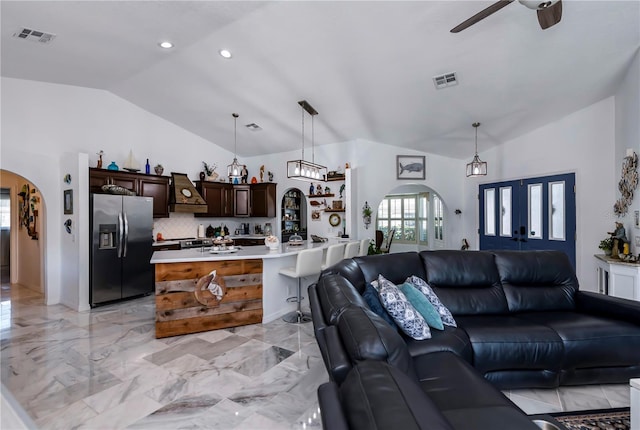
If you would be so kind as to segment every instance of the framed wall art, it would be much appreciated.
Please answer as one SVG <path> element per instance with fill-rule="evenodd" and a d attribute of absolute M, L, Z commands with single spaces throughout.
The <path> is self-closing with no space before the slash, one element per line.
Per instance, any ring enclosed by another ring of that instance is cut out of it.
<path fill-rule="evenodd" d="M 424 180 L 425 178 L 425 156 L 397 155 L 396 160 L 397 179 Z"/>

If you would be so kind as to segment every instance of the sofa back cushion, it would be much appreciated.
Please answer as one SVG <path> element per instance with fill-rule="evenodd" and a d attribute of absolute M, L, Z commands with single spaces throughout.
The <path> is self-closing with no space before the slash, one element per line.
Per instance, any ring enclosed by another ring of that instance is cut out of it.
<path fill-rule="evenodd" d="M 578 290 L 578 282 L 573 268 L 567 255 L 560 251 L 495 251 L 495 260 L 497 268 L 510 311 L 514 312 L 533 311 L 569 310 L 575 309 L 574 295 Z"/>
<path fill-rule="evenodd" d="M 355 259 L 344 259 L 322 271 L 320 278 L 332 274 L 337 274 L 348 280 L 360 294 L 363 294 L 367 283 L 361 270 Z"/>
<path fill-rule="evenodd" d="M 443 304 L 450 310 L 453 315 L 502 314 L 509 311 L 506 299 L 500 281 L 500 277 L 495 264 L 493 254 L 486 251 L 473 251 L 440 250 L 436 251 L 423 251 L 419 254 L 423 261 L 427 277 L 421 277 L 426 280 Z"/>
<path fill-rule="evenodd" d="M 341 276 L 336 274 L 324 274 L 319 280 L 316 286 L 316 292 L 321 306 L 324 319 L 328 325 L 335 325 L 340 314 L 344 309 L 350 306 L 368 307 L 366 301 L 349 281 Z"/>
<path fill-rule="evenodd" d="M 413 274 L 424 278 L 424 267 L 418 253 L 414 252 L 404 252 L 400 253 L 385 254 L 357 257 L 353 259 L 359 267 L 363 275 L 365 282 L 370 282 L 378 279 L 379 274 L 380 275 L 397 285 L 401 284 L 405 281 L 407 277 Z"/>
<path fill-rule="evenodd" d="M 350 306 L 339 315 L 337 325 L 344 348 L 353 364 L 368 360 L 384 361 L 406 373 L 415 377 L 415 372 L 412 360 L 402 336 L 385 321 L 368 309 L 360 307 Z"/>
<path fill-rule="evenodd" d="M 339 390 L 343 413 L 348 423 L 348 428 L 353 430 L 388 429 L 419 430 L 424 429 L 452 430 L 452 427 L 435 404 L 422 389 L 415 379 L 409 377 L 397 369 L 383 363 L 374 361 L 366 361 L 355 366 L 341 385 Z"/>

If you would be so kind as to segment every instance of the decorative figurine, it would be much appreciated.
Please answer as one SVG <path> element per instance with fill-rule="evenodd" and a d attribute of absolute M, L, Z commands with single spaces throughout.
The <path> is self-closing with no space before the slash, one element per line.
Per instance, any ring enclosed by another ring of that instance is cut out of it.
<path fill-rule="evenodd" d="M 259 170 L 260 182 L 263 182 L 264 172 L 264 165 L 261 165 Z"/>
<path fill-rule="evenodd" d="M 272 172 L 270 171 L 268 171 L 268 178 L 269 182 L 273 182 L 273 178 L 274 176 Z"/>
<path fill-rule="evenodd" d="M 316 187 L 316 195 L 322 195 L 323 191 L 322 186 L 321 184 L 317 184 Z"/>
<path fill-rule="evenodd" d="M 324 194 L 330 194 L 331 192 L 330 188 L 327 186 L 326 185 L 324 192 Z"/>
<path fill-rule="evenodd" d="M 611 236 L 613 240 L 612 257 L 617 257 L 624 249 L 624 245 L 629 243 L 628 239 L 626 236 L 626 230 L 621 222 L 615 222 L 615 228 L 614 232 L 608 232 Z"/>
<path fill-rule="evenodd" d="M 102 168 L 103 162 L 102 158 L 104 154 L 104 152 L 105 151 L 101 150 L 96 154 L 100 157 L 99 158 L 97 162 L 97 168 Z"/>
<path fill-rule="evenodd" d="M 243 165 L 241 172 L 241 183 L 243 184 L 247 184 L 248 182 L 248 171 L 246 167 L 246 165 Z"/>
<path fill-rule="evenodd" d="M 309 193 L 310 197 L 311 196 L 315 194 L 314 189 L 314 185 L 312 184 L 310 184 Z"/>

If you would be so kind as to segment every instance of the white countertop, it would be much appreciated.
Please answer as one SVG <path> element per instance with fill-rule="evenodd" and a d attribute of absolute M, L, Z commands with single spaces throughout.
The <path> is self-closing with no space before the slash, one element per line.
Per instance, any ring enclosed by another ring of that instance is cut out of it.
<path fill-rule="evenodd" d="M 151 264 L 166 263 L 177 263 L 203 261 L 217 261 L 230 260 L 253 259 L 265 259 L 280 258 L 293 255 L 304 249 L 325 248 L 333 244 L 338 243 L 338 239 L 329 239 L 327 242 L 315 243 L 311 241 L 304 241 L 302 246 L 290 246 L 286 244 L 281 244 L 277 250 L 271 250 L 264 246 L 252 246 L 236 247 L 238 252 L 230 253 L 218 254 L 210 252 L 210 248 L 204 248 L 204 253 L 201 248 L 196 248 L 177 250 L 155 251 L 152 256 L 151 260 Z"/>

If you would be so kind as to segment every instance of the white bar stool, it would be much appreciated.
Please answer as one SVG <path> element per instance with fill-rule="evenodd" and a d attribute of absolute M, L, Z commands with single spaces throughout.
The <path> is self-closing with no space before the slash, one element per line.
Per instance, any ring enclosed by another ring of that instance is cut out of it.
<path fill-rule="evenodd" d="M 358 255 L 360 246 L 360 242 L 350 242 L 346 244 L 344 255 L 344 259 L 350 259 Z"/>
<path fill-rule="evenodd" d="M 279 273 L 290 278 L 297 278 L 298 284 L 297 296 L 286 300 L 291 301 L 295 301 L 298 303 L 297 310 L 286 314 L 283 318 L 284 322 L 295 323 L 305 323 L 311 321 L 311 316 L 302 312 L 301 307 L 301 303 L 303 298 L 301 294 L 301 278 L 313 275 L 319 275 L 321 268 L 323 252 L 323 248 L 316 248 L 303 250 L 298 253 L 295 267 L 279 269 Z"/>
<path fill-rule="evenodd" d="M 340 261 L 344 258 L 345 245 L 346 244 L 342 243 L 332 245 L 327 248 L 327 252 L 325 260 L 321 267 L 322 270 L 332 266 Z"/>
<path fill-rule="evenodd" d="M 368 251 L 370 242 L 370 239 L 368 238 L 364 239 L 363 238 L 360 242 L 359 256 L 364 256 L 368 255 Z"/>

